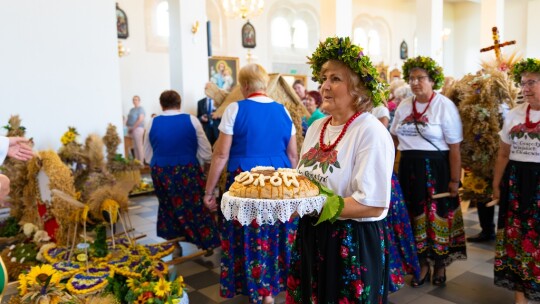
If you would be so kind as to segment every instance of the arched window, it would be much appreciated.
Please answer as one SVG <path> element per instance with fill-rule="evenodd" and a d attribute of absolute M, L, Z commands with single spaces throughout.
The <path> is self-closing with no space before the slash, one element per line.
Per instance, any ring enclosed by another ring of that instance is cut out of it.
<path fill-rule="evenodd" d="M 162 1 L 157 5 L 156 10 L 156 33 L 158 36 L 165 37 L 169 37 L 169 21 L 168 2 L 166 1 Z"/>
<path fill-rule="evenodd" d="M 379 17 L 372 17 L 368 15 L 359 15 L 353 22 L 353 41 L 362 47 L 367 55 L 369 55 L 374 63 L 390 62 L 390 30 L 388 25 L 384 19 Z"/>
<path fill-rule="evenodd" d="M 308 30 L 306 22 L 298 19 L 294 21 L 292 28 L 293 36 L 292 42 L 292 46 L 295 48 L 306 49 L 308 48 Z"/>
<path fill-rule="evenodd" d="M 287 48 L 291 46 L 292 39 L 291 38 L 291 28 L 289 22 L 283 17 L 277 17 L 272 20 L 271 27 L 271 41 L 273 47 L 282 47 Z"/>

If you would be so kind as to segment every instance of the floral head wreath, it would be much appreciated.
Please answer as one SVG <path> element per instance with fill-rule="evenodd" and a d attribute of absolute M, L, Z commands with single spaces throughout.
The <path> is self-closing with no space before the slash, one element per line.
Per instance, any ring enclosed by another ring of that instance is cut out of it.
<path fill-rule="evenodd" d="M 444 76 L 442 68 L 430 57 L 419 56 L 417 57 L 408 59 L 403 65 L 402 69 L 405 81 L 409 82 L 409 75 L 412 69 L 416 68 L 420 68 L 425 70 L 428 74 L 430 78 L 434 83 L 433 89 L 439 89 L 443 86 L 444 82 Z"/>
<path fill-rule="evenodd" d="M 360 46 L 352 44 L 349 37 L 341 38 L 335 37 L 331 37 L 321 42 L 311 57 L 308 57 L 308 64 L 310 64 L 312 69 L 312 79 L 317 82 L 321 83 L 320 73 L 323 64 L 332 59 L 341 61 L 351 68 L 360 78 L 369 92 L 370 98 L 374 107 L 381 105 L 387 96 L 386 84 L 381 81 L 379 74 L 371 62 L 369 57 L 364 55 L 363 50 Z"/>
<path fill-rule="evenodd" d="M 521 80 L 522 74 L 527 72 L 540 74 L 540 60 L 533 58 L 529 58 L 522 60 L 514 65 L 511 71 L 511 75 L 514 81 L 518 84 L 522 81 Z"/>

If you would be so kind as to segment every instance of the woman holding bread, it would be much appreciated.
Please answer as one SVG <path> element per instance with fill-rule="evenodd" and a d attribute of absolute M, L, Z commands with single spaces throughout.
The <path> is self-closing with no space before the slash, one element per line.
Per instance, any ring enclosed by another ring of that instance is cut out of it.
<path fill-rule="evenodd" d="M 264 68 L 257 64 L 248 64 L 241 69 L 238 78 L 242 93 L 245 99 L 231 104 L 226 108 L 219 127 L 220 134 L 215 144 L 204 199 L 206 206 L 212 210 L 216 210 L 218 206 L 214 194 L 220 175 L 225 166 L 228 173 L 227 190 L 234 181 L 234 177 L 244 171 L 248 171 L 257 166 L 272 166 L 276 168 L 291 168 L 297 165 L 296 130 L 289 114 L 283 105 L 268 97 L 265 93 L 269 77 Z M 273 297 L 284 290 L 289 266 L 290 252 L 297 225 L 297 219 L 284 223 L 258 225 L 254 220 L 249 226 L 242 226 L 238 221 L 224 221 L 221 230 L 222 243 L 221 274 L 221 283 L 220 296 L 228 298 L 233 297 L 237 294 L 249 295 L 250 303 L 273 303 Z"/>
<path fill-rule="evenodd" d="M 287 282 L 287 303 L 387 303 L 389 276 L 386 227 L 382 220 L 386 217 L 391 195 L 391 181 L 394 158 L 393 142 L 387 130 L 370 112 L 373 106 L 381 104 L 384 97 L 384 87 L 369 58 L 362 53 L 362 48 L 351 43 L 350 39 L 333 37 L 321 43 L 310 59 L 314 79 L 320 81 L 323 100 L 321 108 L 330 117 L 316 120 L 307 131 L 301 152 L 301 158 L 298 167 L 299 172 L 334 192 L 339 198 L 338 213 L 331 219 L 316 223 L 323 218 L 305 216 L 300 219 Z M 328 199 L 324 208 L 328 208 L 330 204 Z"/>

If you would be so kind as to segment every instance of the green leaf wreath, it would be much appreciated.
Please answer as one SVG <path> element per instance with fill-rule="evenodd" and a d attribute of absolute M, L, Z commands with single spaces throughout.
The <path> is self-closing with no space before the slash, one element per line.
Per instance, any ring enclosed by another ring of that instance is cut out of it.
<path fill-rule="evenodd" d="M 321 42 L 311 57 L 308 57 L 308 64 L 310 64 L 312 69 L 312 79 L 317 82 L 322 83 L 320 75 L 323 64 L 332 59 L 341 61 L 350 67 L 360 78 L 368 90 L 373 106 L 375 107 L 383 103 L 387 96 L 386 84 L 381 80 L 378 72 L 371 62 L 370 58 L 363 53 L 363 48 L 352 43 L 349 37 L 341 38 L 335 37 L 331 37 Z"/>
<path fill-rule="evenodd" d="M 429 78 L 434 81 L 434 85 L 433 89 L 435 90 L 439 89 L 443 86 L 444 82 L 444 76 L 442 68 L 432 58 L 423 56 L 416 56 L 418 57 L 408 59 L 403 65 L 402 69 L 403 73 L 403 77 L 406 82 L 409 82 L 409 75 L 412 69 L 416 68 L 420 68 L 424 70 L 428 73 Z"/>
<path fill-rule="evenodd" d="M 540 60 L 538 59 L 532 58 L 528 58 L 522 60 L 514 65 L 511 71 L 511 75 L 516 84 L 520 84 L 521 80 L 522 74 L 526 72 L 532 73 L 536 73 L 540 74 Z"/>

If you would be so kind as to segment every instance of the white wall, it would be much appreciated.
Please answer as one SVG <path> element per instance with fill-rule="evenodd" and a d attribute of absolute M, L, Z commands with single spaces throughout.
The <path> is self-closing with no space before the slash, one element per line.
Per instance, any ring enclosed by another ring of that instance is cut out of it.
<path fill-rule="evenodd" d="M 146 7 L 144 0 L 117 0 L 118 4 L 128 17 L 129 37 L 122 41 L 125 47 L 130 49 L 129 55 L 119 58 L 121 89 L 122 112 L 125 116 L 133 106 L 131 98 L 135 95 L 141 96 L 141 105 L 145 110 L 147 114 L 147 121 L 151 114 L 162 112 L 159 103 L 159 96 L 163 90 L 170 89 L 169 55 L 168 51 L 161 51 L 155 50 L 151 51 L 147 50 L 145 12 Z"/>
<path fill-rule="evenodd" d="M 454 3 L 454 28 L 452 36 L 454 36 L 454 56 L 453 60 L 454 70 L 453 76 L 458 79 L 468 73 L 473 73 L 480 69 L 480 54 L 479 56 L 480 44 L 480 5 L 476 3 L 466 2 Z"/>
<path fill-rule="evenodd" d="M 117 51 L 115 2 L 111 0 L 88 1 L 84 0 L 21 0 L 21 1 L 0 1 L 0 40 L 3 44 L 0 48 L 0 125 L 5 125 L 12 114 L 19 114 L 27 131 L 27 136 L 34 138 L 37 149 L 51 148 L 56 150 L 61 146 L 60 138 L 69 126 L 75 126 L 81 135 L 82 140 L 90 133 L 95 132 L 101 135 L 105 133 L 108 123 L 113 123 L 122 131 L 122 109 L 120 95 L 120 82 Z"/>
<path fill-rule="evenodd" d="M 524 57 L 529 57 L 540 58 L 540 37 L 536 29 L 540 28 L 540 19 L 537 14 L 540 9 L 540 0 L 532 0 L 528 2 L 527 14 L 528 18 L 527 29 L 527 41 L 521 44 L 519 40 L 517 41 L 518 45 L 521 45 L 520 49 L 525 50 Z"/>

